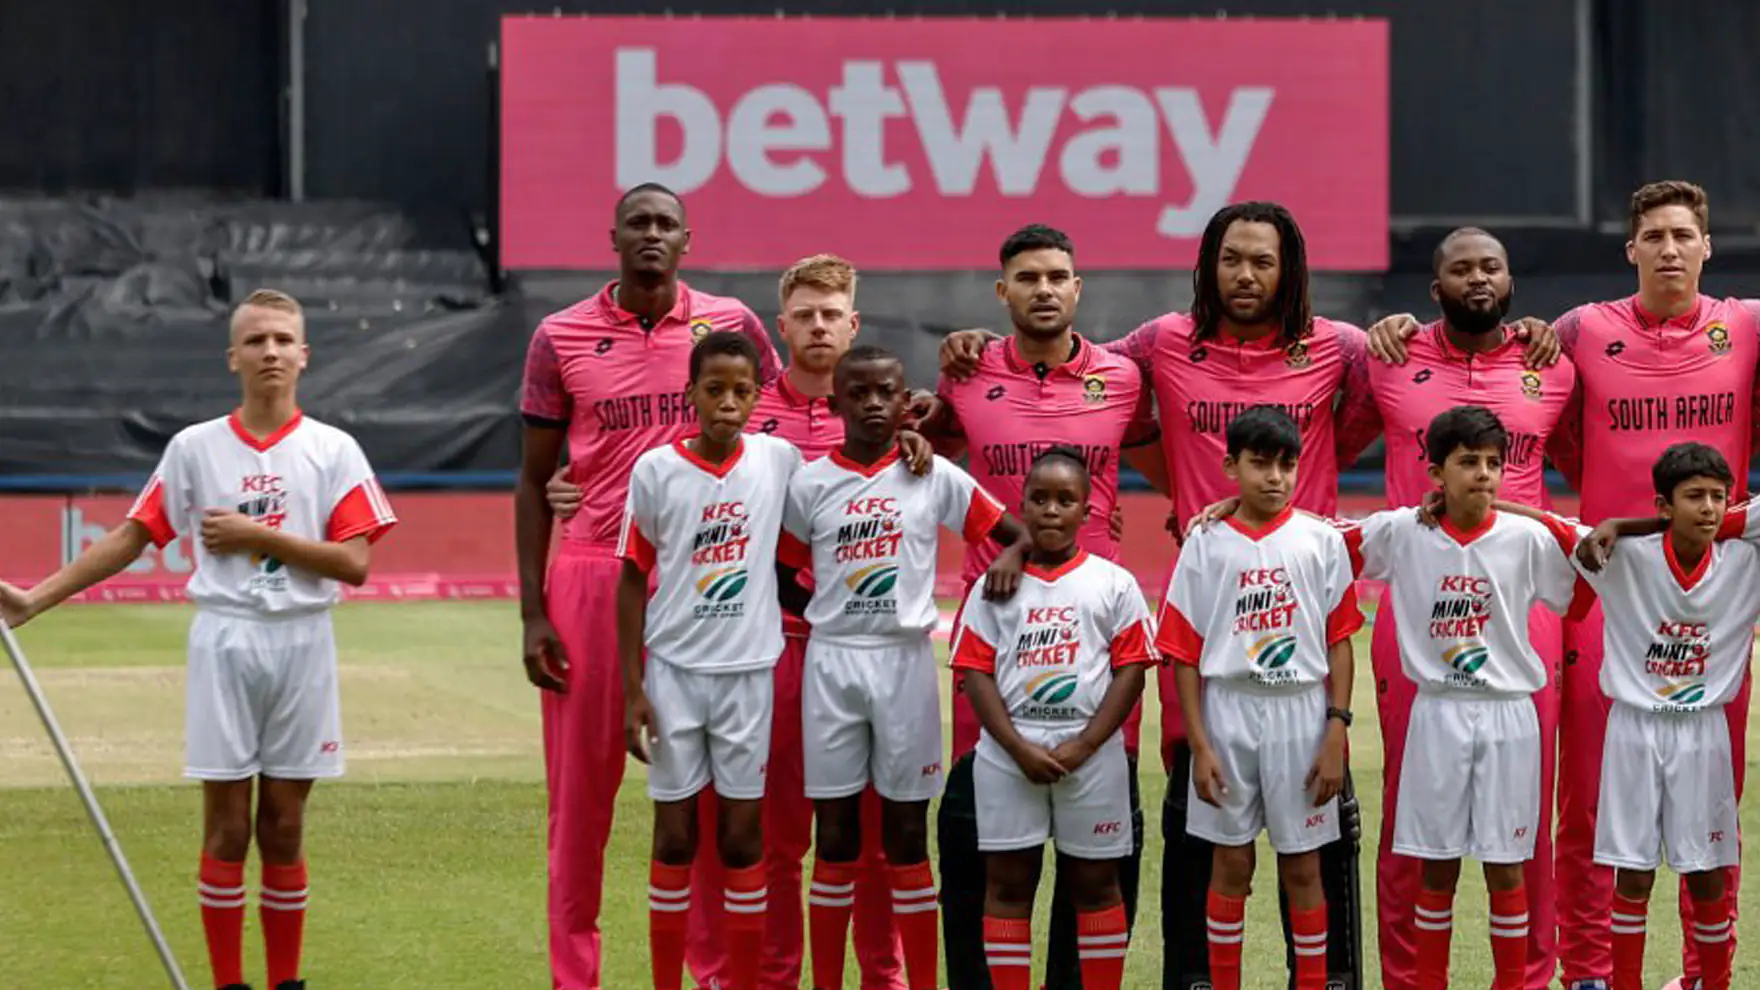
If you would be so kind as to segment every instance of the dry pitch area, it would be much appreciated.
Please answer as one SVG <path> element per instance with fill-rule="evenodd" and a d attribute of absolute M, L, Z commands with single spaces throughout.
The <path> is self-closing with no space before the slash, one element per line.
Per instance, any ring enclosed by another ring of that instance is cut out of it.
<path fill-rule="evenodd" d="M 548 987 L 544 934 L 543 786 L 536 698 L 519 669 L 517 614 L 508 602 L 347 605 L 337 613 L 350 776 L 316 789 L 308 841 L 313 897 L 307 937 L 307 976 L 315 990 L 463 990 Z M 22 631 L 25 646 L 195 987 L 209 986 L 194 889 L 199 839 L 199 793 L 180 781 L 185 608 L 170 606 L 69 606 Z M 149 946 L 18 682 L 9 669 L 0 673 L 0 828 L 0 986 L 131 990 L 165 985 Z M 607 987 L 632 988 L 647 984 L 645 888 L 649 815 L 639 764 L 630 763 L 609 855 L 605 918 Z M 1458 902 L 1454 963 L 1456 985 L 1482 988 L 1492 982 L 1481 884 L 1468 880 Z M 1378 827 L 1381 760 L 1370 677 L 1359 674 L 1354 762 L 1367 826 Z M 1679 942 L 1672 895 L 1660 883 L 1649 936 L 1651 986 L 1674 976 Z M 1160 987 L 1159 900 L 1145 896 L 1126 985 Z M 1247 960 L 1280 959 L 1267 849 L 1249 919 Z M 1142 791 L 1151 834 L 1143 889 L 1160 889 L 1159 809 L 1165 786 L 1152 759 L 1143 764 Z M 1735 985 L 1760 985 L 1760 947 L 1747 920 Z M 1373 960 L 1373 849 L 1363 866 L 1367 951 Z M 261 985 L 261 953 L 253 906 L 246 933 L 247 971 Z M 1282 977 L 1260 968 L 1245 981 L 1254 990 L 1282 988 Z M 1742 898 L 1744 920 L 1760 916 L 1760 898 L 1751 884 Z M 1367 666 L 1367 633 L 1358 639 L 1360 670 Z M 1744 805 L 1744 822 L 1755 826 L 1751 800 Z"/>

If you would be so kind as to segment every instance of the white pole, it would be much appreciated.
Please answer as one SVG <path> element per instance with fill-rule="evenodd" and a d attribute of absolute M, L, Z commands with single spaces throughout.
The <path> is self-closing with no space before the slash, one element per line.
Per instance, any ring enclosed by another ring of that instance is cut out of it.
<path fill-rule="evenodd" d="M 84 776 L 12 629 L 0 618 L 0 638 L 29 696 L 111 859 L 158 954 L 173 987 L 177 990 L 191 990 L 166 940 L 105 816 Z"/>

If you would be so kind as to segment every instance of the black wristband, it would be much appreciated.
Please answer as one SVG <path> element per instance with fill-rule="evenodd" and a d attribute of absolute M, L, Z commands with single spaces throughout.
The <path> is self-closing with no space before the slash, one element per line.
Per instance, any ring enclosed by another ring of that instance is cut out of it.
<path fill-rule="evenodd" d="M 1327 721 L 1335 718 L 1342 722 L 1347 728 L 1351 726 L 1353 722 L 1353 715 L 1351 710 L 1334 707 L 1328 707 L 1326 714 Z"/>

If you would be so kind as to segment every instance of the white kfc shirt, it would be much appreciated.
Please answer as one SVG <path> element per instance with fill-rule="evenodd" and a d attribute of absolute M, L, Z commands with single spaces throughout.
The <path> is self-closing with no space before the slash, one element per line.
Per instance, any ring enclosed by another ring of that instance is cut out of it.
<path fill-rule="evenodd" d="M 737 450 L 721 464 L 710 464 L 688 449 L 685 438 L 642 454 L 632 471 L 616 555 L 635 564 L 645 573 L 658 572 L 654 590 L 646 604 L 645 643 L 649 656 L 694 672 L 730 673 L 773 667 L 783 648 L 775 566 L 777 544 L 788 485 L 802 458 L 790 443 L 765 435 L 744 435 Z"/>
<path fill-rule="evenodd" d="M 397 520 L 360 447 L 347 433 L 298 413 L 274 435 L 260 440 L 246 431 L 236 412 L 182 429 L 169 443 L 156 470 L 128 514 L 146 527 L 160 548 L 180 534 L 190 534 L 195 566 L 185 590 L 194 604 L 210 610 L 248 615 L 281 616 L 320 612 L 340 599 L 340 583 L 257 554 L 209 554 L 198 537 L 206 509 L 236 511 L 272 528 L 313 541 L 343 542 L 361 536 L 376 542 Z"/>
<path fill-rule="evenodd" d="M 928 635 L 935 628 L 939 614 L 933 596 L 940 528 L 960 533 L 969 545 L 981 545 L 1004 514 L 1004 508 L 959 467 L 937 456 L 927 476 L 912 475 L 896 448 L 871 466 L 857 464 L 836 451 L 805 465 L 790 483 L 780 555 L 784 563 L 811 569 L 815 588 L 805 616 L 815 640 L 848 647 L 879 646 Z"/>
<path fill-rule="evenodd" d="M 1603 602 L 1604 656 L 1599 682 L 1605 695 L 1612 700 L 1653 712 L 1689 712 L 1725 705 L 1738 694 L 1750 663 L 1755 621 L 1760 615 L 1760 552 L 1752 543 L 1760 537 L 1760 516 L 1742 507 L 1728 512 L 1719 539 L 1740 538 L 1739 542 L 1715 542 L 1691 571 L 1682 569 L 1668 533 L 1619 540 L 1601 573 L 1578 569 Z"/>
<path fill-rule="evenodd" d="M 1158 622 L 1157 649 L 1175 662 L 1198 666 L 1204 678 L 1247 683 L 1266 688 L 1299 688 L 1323 683 L 1329 674 L 1329 648 L 1359 630 L 1364 622 L 1354 588 L 1351 560 L 1344 536 L 1322 519 L 1288 509 L 1260 530 L 1231 517 L 1191 535 L 1182 548 Z"/>
<path fill-rule="evenodd" d="M 1154 665 L 1154 631 L 1148 608 L 1135 577 L 1114 563 L 1082 551 L 1054 571 L 1028 565 L 1016 594 L 1006 601 L 986 601 L 981 584 L 973 588 L 964 604 L 960 629 L 952 651 L 954 668 L 991 673 L 1013 722 L 1054 729 L 1084 725 L 1094 717 L 1112 682 L 1114 670 L 1131 664 Z"/>
<path fill-rule="evenodd" d="M 1561 615 L 1590 601 L 1586 585 L 1580 585 L 1569 555 L 1576 542 L 1575 530 L 1559 521 L 1547 524 L 1512 514 L 1492 512 L 1477 530 L 1463 533 L 1446 520 L 1434 528 L 1419 522 L 1413 508 L 1380 511 L 1355 524 L 1341 523 L 1360 578 L 1389 582 L 1402 664 L 1407 675 L 1421 687 L 1495 694 L 1532 694 L 1546 685 L 1547 668 L 1532 646 L 1528 633 L 1529 613 L 1537 601 Z"/>

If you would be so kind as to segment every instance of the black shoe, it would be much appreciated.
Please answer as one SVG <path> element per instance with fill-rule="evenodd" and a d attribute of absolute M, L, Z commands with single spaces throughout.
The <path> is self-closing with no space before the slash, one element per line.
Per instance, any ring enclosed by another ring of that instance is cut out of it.
<path fill-rule="evenodd" d="M 220 989 L 223 990 L 253 990 L 248 984 L 232 984 Z"/>
<path fill-rule="evenodd" d="M 303 980 L 294 980 L 292 981 L 284 981 L 277 985 L 276 990 L 306 990 L 306 982 Z"/>

